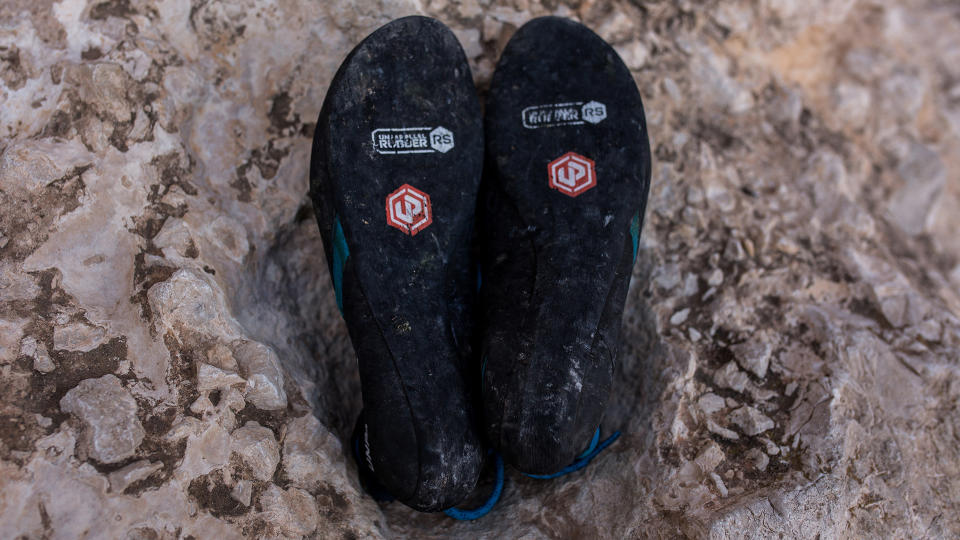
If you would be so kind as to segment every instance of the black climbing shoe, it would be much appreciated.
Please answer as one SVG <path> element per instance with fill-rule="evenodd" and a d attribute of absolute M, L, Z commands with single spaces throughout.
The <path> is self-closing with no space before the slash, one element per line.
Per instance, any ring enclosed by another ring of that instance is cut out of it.
<path fill-rule="evenodd" d="M 367 472 L 393 497 L 420 511 L 440 511 L 464 499 L 475 486 L 484 456 L 464 376 L 473 355 L 473 305 L 476 287 L 475 263 L 471 257 L 471 239 L 483 151 L 481 110 L 465 55 L 453 34 L 438 21 L 422 17 L 408 17 L 391 22 L 370 35 L 349 54 L 330 85 L 315 130 L 309 184 L 337 299 L 358 358 L 364 410 L 356 435 L 356 449 Z"/>
<path fill-rule="evenodd" d="M 618 348 L 622 314 L 649 188 L 651 159 L 641 98 L 629 70 L 610 46 L 584 26 L 563 18 L 548 17 L 531 20 L 514 35 L 502 54 L 492 80 L 485 117 L 486 166 L 478 213 L 482 276 L 483 363 L 482 392 L 485 431 L 491 444 L 509 463 L 524 472 L 542 478 L 570 468 L 583 450 L 597 445 L 592 440 L 603 417 L 610 390 Z"/>

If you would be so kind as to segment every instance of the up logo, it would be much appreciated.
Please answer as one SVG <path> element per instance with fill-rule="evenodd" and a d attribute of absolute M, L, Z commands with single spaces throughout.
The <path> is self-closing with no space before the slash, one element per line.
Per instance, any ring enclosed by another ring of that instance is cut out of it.
<path fill-rule="evenodd" d="M 398 229 L 412 237 L 432 223 L 432 210 L 430 196 L 406 183 L 386 197 L 386 213 L 388 225 Z"/>
<path fill-rule="evenodd" d="M 595 186 L 596 182 L 595 164 L 593 160 L 574 152 L 568 152 L 548 164 L 549 182 L 550 189 L 555 189 L 571 197 L 576 197 Z"/>

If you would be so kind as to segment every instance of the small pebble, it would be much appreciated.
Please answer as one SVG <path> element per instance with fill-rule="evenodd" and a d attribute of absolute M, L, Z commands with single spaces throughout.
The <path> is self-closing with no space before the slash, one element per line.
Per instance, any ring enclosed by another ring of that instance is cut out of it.
<path fill-rule="evenodd" d="M 686 275 L 686 277 L 684 281 L 682 294 L 685 296 L 691 296 L 699 292 L 698 279 L 696 275 L 692 273 Z"/>
<path fill-rule="evenodd" d="M 725 428 L 721 426 L 712 420 L 708 420 L 707 425 L 708 431 L 726 439 L 731 440 L 739 440 L 739 435 L 735 432 L 731 430 Z"/>
<path fill-rule="evenodd" d="M 713 286 L 719 286 L 723 281 L 724 275 L 721 269 L 715 268 L 709 275 L 706 280 L 708 285 Z"/>
<path fill-rule="evenodd" d="M 698 400 L 697 405 L 704 414 L 709 415 L 715 412 L 722 410 L 725 406 L 724 398 L 712 393 L 703 394 Z"/>
<path fill-rule="evenodd" d="M 766 453 L 758 448 L 753 448 L 746 453 L 746 458 L 751 461 L 753 466 L 758 470 L 762 472 L 765 471 L 769 463 L 769 458 Z"/>
<path fill-rule="evenodd" d="M 717 490 L 720 492 L 721 497 L 728 497 L 728 491 L 724 483 L 719 475 L 715 472 L 711 472 L 710 477 L 713 481 Z"/>
<path fill-rule="evenodd" d="M 749 436 L 754 436 L 774 428 L 776 424 L 768 417 L 755 408 L 748 405 L 742 407 L 731 412 L 729 416 L 731 422 L 741 428 L 742 432 Z"/>
<path fill-rule="evenodd" d="M 770 455 L 776 455 L 780 453 L 780 449 L 774 442 L 767 438 L 763 437 L 758 437 L 758 440 L 762 442 L 765 446 L 766 452 Z"/>

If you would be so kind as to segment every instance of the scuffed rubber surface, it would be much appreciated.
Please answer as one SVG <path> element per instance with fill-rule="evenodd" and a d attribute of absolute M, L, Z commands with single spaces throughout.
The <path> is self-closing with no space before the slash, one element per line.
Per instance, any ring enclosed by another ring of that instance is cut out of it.
<path fill-rule="evenodd" d="M 634 258 L 634 243 L 629 229 L 640 227 L 649 188 L 651 160 L 642 103 L 632 76 L 612 48 L 583 25 L 564 19 L 548 17 L 530 21 L 515 34 L 505 49 L 494 74 L 485 119 L 487 173 L 482 190 L 481 221 L 483 283 L 484 367 L 482 386 L 486 434 L 508 463 L 529 474 L 550 474 L 565 468 L 586 447 L 601 421 L 611 388 L 624 303 Z"/>
<path fill-rule="evenodd" d="M 482 129 L 479 104 L 464 54 L 454 35 L 438 21 L 422 17 L 408 17 L 391 22 L 370 35 L 350 53 L 331 84 L 316 127 L 311 166 L 311 194 L 330 266 L 333 273 L 333 221 L 339 218 L 349 252 L 343 267 L 343 313 L 358 359 L 363 391 L 364 412 L 359 430 L 361 463 L 398 500 L 421 511 L 437 511 L 455 505 L 474 489 L 482 461 L 481 447 L 464 378 L 466 367 L 474 355 L 472 326 L 475 276 L 470 244 L 482 161 Z"/>

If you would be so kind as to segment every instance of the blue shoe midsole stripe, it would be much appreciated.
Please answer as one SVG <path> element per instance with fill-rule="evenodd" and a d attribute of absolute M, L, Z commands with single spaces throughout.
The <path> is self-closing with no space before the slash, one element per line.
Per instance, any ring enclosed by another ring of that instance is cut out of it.
<path fill-rule="evenodd" d="M 502 458 L 498 452 L 495 456 L 495 463 L 496 477 L 493 491 L 484 504 L 477 508 L 468 510 L 456 508 L 448 508 L 443 512 L 448 516 L 458 520 L 475 520 L 489 513 L 501 496 L 504 486 L 504 467 Z"/>
<path fill-rule="evenodd" d="M 596 447 L 599 440 L 600 432 L 600 428 L 598 427 L 595 432 L 590 443 L 586 449 L 579 455 L 578 455 L 576 459 L 582 459 L 593 451 Z"/>
<path fill-rule="evenodd" d="M 342 297 L 343 273 L 346 262 L 349 257 L 349 251 L 340 221 L 338 216 L 336 216 L 334 222 L 332 278 L 334 283 L 336 302 L 341 315 L 343 315 L 343 301 Z"/>
<path fill-rule="evenodd" d="M 616 431 L 612 435 L 596 446 L 593 450 L 574 461 L 571 465 L 555 473 L 542 475 L 538 474 L 521 473 L 529 477 L 537 479 L 551 479 L 566 475 L 581 469 L 585 467 L 598 455 L 611 444 L 620 436 L 620 432 Z"/>

